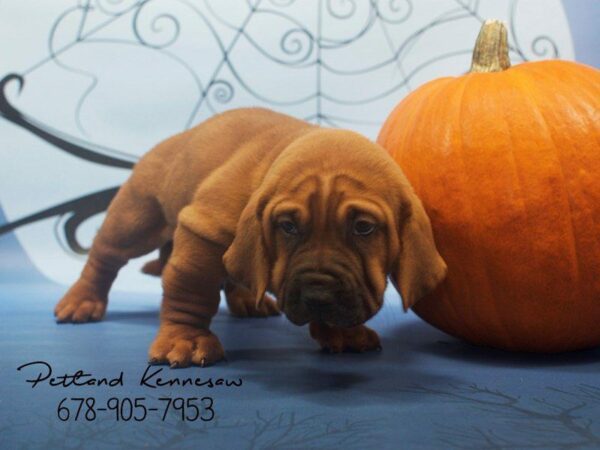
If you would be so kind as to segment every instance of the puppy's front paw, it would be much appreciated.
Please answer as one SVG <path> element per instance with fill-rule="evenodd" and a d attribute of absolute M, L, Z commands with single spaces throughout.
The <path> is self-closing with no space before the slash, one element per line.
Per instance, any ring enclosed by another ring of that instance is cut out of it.
<path fill-rule="evenodd" d="M 323 323 L 315 322 L 310 322 L 310 331 L 311 337 L 317 341 L 323 350 L 333 353 L 348 352 L 362 352 L 381 349 L 380 341 L 376 332 L 364 325 L 348 328 L 333 327 Z"/>
<path fill-rule="evenodd" d="M 207 366 L 224 359 L 224 350 L 217 336 L 206 329 L 201 329 L 185 325 L 171 324 L 162 324 L 157 335 L 149 350 L 149 364 L 169 364 L 171 368 L 181 368 L 190 366 L 190 364 L 198 365 L 202 367 Z"/>
<path fill-rule="evenodd" d="M 69 290 L 57 304 L 54 310 L 54 314 L 58 323 L 82 323 L 101 320 L 105 314 L 107 303 L 107 299 L 100 298 L 96 293 L 77 282 Z"/>

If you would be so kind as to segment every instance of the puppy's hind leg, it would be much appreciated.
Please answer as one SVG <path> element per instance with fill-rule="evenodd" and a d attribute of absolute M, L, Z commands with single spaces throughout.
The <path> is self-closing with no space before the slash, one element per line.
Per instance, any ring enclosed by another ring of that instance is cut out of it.
<path fill-rule="evenodd" d="M 279 315 L 280 311 L 274 298 L 270 294 L 265 294 L 262 302 L 257 306 L 256 301 L 249 289 L 234 283 L 231 280 L 227 279 L 224 284 L 223 288 L 225 293 L 227 305 L 231 314 L 237 317 L 263 317 Z"/>
<path fill-rule="evenodd" d="M 100 320 L 104 315 L 108 300 L 108 292 L 119 271 L 130 259 L 144 255 L 164 244 L 164 232 L 166 225 L 160 206 L 155 198 L 140 192 L 133 187 L 130 180 L 123 185 L 110 205 L 105 220 L 93 242 L 87 261 L 79 278 L 56 305 L 54 313 L 58 322 L 70 322 L 79 323 Z"/>

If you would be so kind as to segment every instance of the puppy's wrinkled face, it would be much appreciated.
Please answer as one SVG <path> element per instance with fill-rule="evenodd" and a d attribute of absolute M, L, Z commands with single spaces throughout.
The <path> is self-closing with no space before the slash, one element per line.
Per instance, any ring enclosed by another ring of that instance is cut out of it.
<path fill-rule="evenodd" d="M 280 308 L 292 322 L 301 325 L 313 320 L 341 327 L 349 327 L 362 323 L 375 314 L 381 305 L 388 275 L 400 294 L 405 310 L 433 290 L 445 276 L 447 267 L 436 249 L 429 220 L 423 207 L 403 173 L 384 149 L 355 133 L 343 130 L 316 129 L 292 142 L 273 164 L 257 190 L 253 192 L 240 216 L 233 241 L 223 256 L 224 265 L 230 278 L 249 289 L 260 304 L 267 289 L 276 294 Z"/>
<path fill-rule="evenodd" d="M 319 321 L 338 326 L 348 327 L 362 323 L 376 313 L 381 306 L 386 283 L 386 271 L 388 262 L 387 239 L 390 210 L 384 201 L 359 180 L 340 174 L 334 175 L 315 175 L 295 181 L 279 195 L 274 195 L 266 206 L 263 215 L 263 230 L 272 267 L 271 278 L 271 289 L 276 294 L 280 307 L 291 322 L 300 325 L 313 321 Z"/>

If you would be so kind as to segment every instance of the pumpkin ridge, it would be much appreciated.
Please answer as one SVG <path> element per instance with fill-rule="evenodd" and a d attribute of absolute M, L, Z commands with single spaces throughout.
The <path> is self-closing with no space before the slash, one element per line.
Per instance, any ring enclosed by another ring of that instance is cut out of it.
<path fill-rule="evenodd" d="M 577 293 L 573 294 L 569 300 L 572 304 L 576 298 L 582 298 L 581 285 L 581 253 L 575 231 L 577 227 L 574 221 L 575 212 L 573 203 L 574 201 L 574 196 L 569 186 L 572 178 L 566 175 L 564 168 L 564 160 L 562 153 L 542 108 L 539 108 L 538 103 L 532 93 L 532 88 L 536 89 L 540 81 L 540 76 L 536 79 L 532 79 L 528 76 L 521 76 L 519 85 L 521 96 L 530 108 L 540 126 L 543 131 L 544 139 L 550 141 L 557 163 L 557 171 L 560 175 L 561 181 L 560 185 L 564 196 L 568 212 L 569 248 L 570 252 L 569 259 L 573 261 L 574 277 L 574 281 L 577 288 Z M 575 324 L 574 320 L 568 320 L 566 326 L 563 322 L 560 333 L 562 341 L 573 335 Z M 551 77 L 550 81 L 554 81 Z"/>
<path fill-rule="evenodd" d="M 394 144 L 394 148 L 397 146 L 398 132 L 403 131 L 403 127 L 398 127 L 397 121 L 392 119 L 397 116 L 402 111 L 408 110 L 412 119 L 416 114 L 411 107 L 415 103 L 419 103 L 419 100 L 423 94 L 435 88 L 440 88 L 445 83 L 451 82 L 454 78 L 450 77 L 445 77 L 441 79 L 431 81 L 420 87 L 417 91 L 413 91 L 405 97 L 404 101 L 395 106 L 389 116 L 391 119 L 386 121 L 383 126 L 377 139 L 378 143 L 384 147 L 383 143 L 391 140 Z M 394 158 L 398 157 L 398 152 L 394 151 L 389 153 Z M 406 140 L 406 131 L 402 135 Z M 413 128 L 405 127 L 405 129 L 411 130 Z M 406 118 L 402 123 L 407 123 Z"/>
<path fill-rule="evenodd" d="M 416 121 L 421 121 L 421 115 L 426 108 L 419 91 L 413 98 L 416 105 L 410 105 L 413 107 L 409 109 L 409 117 L 402 123 L 403 127 L 406 131 L 401 135 L 402 139 L 400 142 L 397 135 L 393 135 L 395 144 L 400 148 L 408 142 L 414 142 L 417 128 Z M 451 78 L 445 79 L 446 83 L 434 84 L 432 83 L 428 91 L 428 96 L 434 97 L 436 93 L 443 89 L 445 85 L 455 81 Z M 410 182 L 412 186 L 418 188 L 418 191 L 422 189 L 423 184 L 421 179 L 416 180 L 413 178 Z M 390 135 L 385 138 L 389 139 Z M 396 129 L 401 128 L 396 126 Z"/>
<path fill-rule="evenodd" d="M 581 87 L 588 88 L 585 92 L 589 95 L 581 101 L 569 106 L 578 110 L 580 119 L 584 115 L 588 127 L 597 129 L 600 122 L 600 102 L 597 100 L 600 99 L 600 82 L 597 71 L 588 71 L 588 66 L 573 63 L 569 66 L 569 70 L 564 70 L 572 80 L 576 81 L 579 88 L 578 93 L 581 93 Z M 541 62 L 530 63 L 526 65 L 530 72 L 535 73 L 535 76 L 548 77 L 544 69 L 545 63 L 551 63 L 551 61 L 539 61 Z M 590 103 L 595 104 L 597 109 L 593 111 L 596 121 L 589 117 L 591 112 L 586 107 L 586 103 Z M 573 70 L 573 67 L 583 66 L 586 70 L 585 77 L 578 71 Z M 594 136 L 597 145 L 600 147 L 600 133 L 596 132 Z M 597 83 L 589 83 L 589 77 L 596 78 Z M 561 81 L 566 81 L 563 77 Z M 597 87 L 594 91 L 593 87 Z"/>
<path fill-rule="evenodd" d="M 479 281 L 485 284 L 485 288 L 489 296 L 487 300 L 489 306 L 492 306 L 495 314 L 485 314 L 488 318 L 492 317 L 496 323 L 497 329 L 501 331 L 501 334 L 495 333 L 504 343 L 509 348 L 514 346 L 510 330 L 511 326 L 510 313 L 505 313 L 504 309 L 500 303 L 503 300 L 498 296 L 497 289 L 491 281 L 494 279 L 494 271 L 489 266 L 488 262 L 490 258 L 482 249 L 486 248 L 479 236 L 485 236 L 482 227 L 482 222 L 474 219 L 477 215 L 472 211 L 472 223 L 476 224 L 477 236 L 476 244 L 477 250 L 477 259 L 482 269 L 484 281 Z M 470 79 L 476 78 L 478 83 L 482 83 L 483 80 L 503 80 L 505 72 L 491 73 L 482 74 L 475 72 L 465 76 L 465 78 Z M 465 169 L 465 173 L 469 173 L 466 169 L 464 150 L 464 141 L 463 139 L 458 147 L 458 153 Z M 464 103 L 461 98 L 461 109 L 458 115 L 459 120 L 459 124 L 462 124 L 460 136 L 465 135 L 464 130 L 463 110 L 465 101 Z M 522 181 L 519 176 L 514 159 L 514 156 L 511 150 L 513 165 L 513 171 L 519 184 L 519 190 L 522 191 Z M 472 198 L 470 203 L 475 204 L 480 200 L 476 198 Z M 524 202 L 521 206 L 523 211 L 526 210 Z M 511 143 L 515 140 L 511 137 Z M 523 199 L 523 195 L 518 198 Z"/>
<path fill-rule="evenodd" d="M 403 119 L 401 126 L 394 120 L 390 120 L 385 123 L 378 137 L 378 143 L 383 146 L 385 141 L 393 141 L 394 147 L 398 147 L 408 139 L 407 134 L 413 129 L 412 124 L 413 119 L 416 115 L 413 110 L 414 108 L 413 103 L 418 103 L 418 93 L 411 93 L 404 99 L 407 101 L 396 105 L 391 114 L 394 116 L 401 113 L 405 116 Z M 394 158 L 398 157 L 398 152 L 391 152 L 390 155 Z M 415 186 L 414 180 L 411 180 L 411 184 Z M 400 168 L 404 171 L 404 166 Z"/>
<path fill-rule="evenodd" d="M 560 60 L 560 63 L 567 65 L 560 70 L 560 81 L 565 84 L 568 80 L 565 77 L 566 74 L 572 81 L 576 81 L 580 93 L 583 88 L 589 96 L 586 100 L 590 100 L 598 106 L 600 95 L 600 83 L 589 83 L 590 78 L 598 79 L 598 70 L 582 64 L 569 61 Z M 547 60 L 543 61 L 539 61 L 523 63 L 513 67 L 515 72 L 520 72 L 527 75 L 532 78 L 539 77 L 556 80 L 556 75 L 548 78 L 548 71 L 558 71 L 555 67 L 558 61 L 552 61 Z M 595 110 L 596 115 L 600 115 L 600 111 Z"/>
<path fill-rule="evenodd" d="M 457 89 L 456 84 L 460 86 L 461 90 L 457 102 L 457 118 L 456 123 L 458 131 L 457 135 L 461 142 L 455 147 L 460 149 L 459 154 L 460 167 L 463 175 L 462 183 L 465 187 L 465 192 L 470 192 L 468 179 L 469 177 L 469 173 L 466 169 L 465 159 L 462 150 L 463 139 L 462 137 L 463 100 L 467 86 L 471 78 L 470 76 L 467 76 L 456 81 L 459 81 L 452 86 L 452 91 Z M 469 322 L 471 321 L 465 320 L 464 311 L 460 314 L 448 296 L 444 296 L 444 303 L 456 312 L 460 320 L 459 325 L 467 329 L 467 334 L 476 336 L 478 334 L 476 330 L 474 334 Z M 472 206 L 472 199 L 470 196 L 468 203 L 468 209 L 471 220 L 475 215 Z M 479 247 L 475 244 L 474 249 L 477 255 L 476 259 L 480 260 L 480 254 Z M 472 323 L 479 323 L 477 320 Z"/>
<path fill-rule="evenodd" d="M 531 89 L 527 88 L 521 89 L 521 96 L 525 99 L 527 99 L 530 106 L 542 123 L 545 134 L 549 139 L 555 152 L 556 158 L 559 163 L 558 168 L 563 182 L 561 185 L 563 188 L 569 210 L 570 234 L 573 253 L 575 257 L 576 265 L 575 271 L 577 275 L 578 281 L 581 273 L 579 253 L 577 249 L 577 240 L 575 234 L 575 230 L 576 226 L 573 222 L 573 215 L 574 211 L 572 202 L 573 196 L 569 190 L 567 181 L 571 178 L 567 177 L 564 171 L 564 159 L 552 131 L 547 118 L 542 110 L 538 107 L 536 102 L 531 93 Z M 521 77 L 527 84 L 529 88 L 536 85 L 535 80 L 532 84 L 526 77 Z"/>
<path fill-rule="evenodd" d="M 522 212 L 526 229 L 531 230 L 536 230 L 536 219 L 532 217 L 532 211 L 535 211 L 535 205 L 531 204 L 531 198 L 526 194 L 530 193 L 530 189 L 525 187 L 527 185 L 526 181 L 523 177 L 523 172 L 527 171 L 519 161 L 523 158 L 516 155 L 514 149 L 519 149 L 523 146 L 515 135 L 514 128 L 514 123 L 510 120 L 515 118 L 509 113 L 504 106 L 500 111 L 504 125 L 510 139 L 510 153 L 512 165 L 515 174 L 518 181 L 520 195 L 519 196 L 520 202 L 522 206 Z M 544 264 L 539 254 L 531 244 L 531 240 L 525 240 L 528 244 L 527 250 L 528 257 L 532 262 L 531 266 L 535 268 L 534 270 L 541 270 Z M 518 73 L 513 72 L 504 73 L 508 78 L 502 81 L 518 92 L 519 98 L 523 97 L 523 89 L 520 88 Z M 515 324 L 519 326 L 521 335 L 527 335 L 529 330 L 523 329 L 524 325 L 520 321 Z M 538 346 L 538 341 L 534 338 L 530 338 L 530 342 L 534 342 L 534 346 Z M 525 295 L 523 298 L 529 297 L 529 294 Z"/>
<path fill-rule="evenodd" d="M 479 324 L 479 320 L 472 321 L 465 319 L 465 316 L 472 316 L 474 311 L 470 309 L 464 310 L 456 307 L 448 295 L 440 295 L 441 301 L 446 307 L 446 311 L 451 310 L 458 317 L 454 322 L 443 317 L 440 321 L 442 327 L 452 334 L 459 337 L 465 334 L 469 336 L 476 336 L 479 334 L 477 330 L 478 326 L 469 324 Z M 439 96 L 443 96 L 444 100 L 443 104 L 451 104 L 448 100 L 451 97 L 454 101 L 457 118 L 455 122 L 457 131 L 454 136 L 460 136 L 461 125 L 463 122 L 460 116 L 463 103 L 462 100 L 468 82 L 470 77 L 456 78 L 454 83 L 448 84 L 445 89 L 438 93 Z M 464 192 L 474 192 L 471 188 L 472 184 L 469 180 L 469 172 L 466 167 L 463 153 L 457 152 L 459 155 L 458 159 L 459 163 L 458 167 Z M 465 202 L 466 208 L 471 218 L 476 217 L 472 206 L 474 198 L 470 197 L 468 202 Z M 476 260 L 481 261 L 481 257 L 480 246 L 473 245 L 473 255 Z M 452 144 L 452 148 L 461 148 L 461 145 Z M 450 326 L 453 322 L 458 328 Z M 458 89 L 462 89 L 460 93 L 455 92 Z M 451 95 L 447 95 L 446 91 L 450 91 Z M 480 271 L 482 266 L 479 265 Z M 491 293 L 491 289 L 487 290 Z"/>
<path fill-rule="evenodd" d="M 567 84 L 567 81 L 573 81 L 577 80 L 577 85 L 582 81 L 589 81 L 589 77 L 597 77 L 598 70 L 589 67 L 583 64 L 576 63 L 571 61 L 557 60 L 544 60 L 542 61 L 532 61 L 519 64 L 513 67 L 511 71 L 530 77 L 535 82 L 537 77 L 541 77 L 551 81 L 555 84 L 557 80 L 562 84 Z M 591 98 L 595 100 L 597 99 L 596 93 L 600 94 L 600 88 L 593 84 L 584 86 L 586 90 L 593 90 Z M 556 68 L 557 62 L 568 67 Z M 582 69 L 585 73 L 581 73 Z"/>
<path fill-rule="evenodd" d="M 450 108 L 448 100 L 449 98 L 447 91 L 454 91 L 457 85 L 461 80 L 456 78 L 440 87 L 440 89 L 429 94 L 430 104 L 437 107 L 432 114 L 432 106 L 422 101 L 417 115 L 422 123 L 431 123 L 431 116 L 438 116 L 439 112 L 439 105 L 443 105 L 447 108 Z M 439 297 L 442 304 L 446 305 L 447 310 L 455 317 L 450 321 L 455 323 L 460 322 L 464 322 L 463 314 L 461 314 L 454 304 L 449 300 L 448 296 L 443 295 Z M 470 326 L 466 326 L 467 332 L 472 333 L 473 331 Z M 419 183 L 421 192 L 423 183 Z M 426 203 L 428 202 L 423 202 L 425 208 L 427 208 Z M 430 115 L 429 120 L 426 120 L 427 115 Z M 443 101 L 438 101 L 440 97 Z M 418 134 L 418 136 L 422 136 L 422 134 Z M 416 129 L 412 132 L 415 133 Z M 466 84 L 464 81 L 462 84 Z M 460 101 L 458 103 L 460 106 Z"/>
<path fill-rule="evenodd" d="M 588 198 L 584 193 L 584 188 L 582 180 L 576 173 L 570 172 L 570 176 L 567 176 L 564 171 L 567 164 L 563 164 L 564 160 L 563 153 L 560 149 L 565 148 L 556 142 L 556 138 L 549 123 L 544 110 L 538 108 L 540 116 L 545 123 L 549 135 L 553 142 L 557 154 L 557 158 L 560 162 L 560 168 L 565 181 L 569 179 L 570 183 L 564 182 L 563 186 L 568 199 L 571 227 L 571 233 L 573 240 L 575 259 L 578 265 L 577 270 L 577 282 L 579 298 L 586 298 L 591 297 L 594 287 L 590 288 L 588 297 L 582 291 L 583 281 L 581 268 L 586 266 L 582 263 L 581 248 L 581 244 L 578 244 L 577 233 L 574 231 L 578 228 L 574 222 L 575 213 L 583 214 L 593 226 L 593 230 L 600 230 L 600 225 L 592 213 L 593 209 Z M 600 251 L 600 235 L 591 231 L 589 235 L 595 243 L 595 248 L 596 252 Z M 526 79 L 529 86 L 533 86 L 535 94 L 540 95 L 538 85 L 531 74 Z M 544 73 L 543 73 L 537 76 L 548 81 L 550 85 L 555 80 Z M 588 119 L 587 110 L 576 110 L 579 119 L 583 116 Z M 587 120 L 585 122 L 589 129 L 594 129 L 594 122 Z M 580 229 L 586 226 L 581 219 Z M 569 189 L 570 184 L 574 184 L 574 189 Z M 586 270 L 582 272 L 586 275 Z M 573 322 L 571 328 L 574 329 Z M 531 94 L 527 97 L 531 98 Z"/>
<path fill-rule="evenodd" d="M 578 114 L 578 120 L 584 118 L 587 129 L 595 129 L 594 138 L 600 149 L 600 127 L 596 124 L 600 123 L 600 113 L 596 112 L 600 110 L 600 102 L 597 100 L 600 99 L 600 89 L 599 87 L 597 96 L 587 91 L 585 92 L 591 95 L 588 100 L 594 100 L 590 103 L 596 103 L 598 109 L 594 112 L 599 116 L 597 122 L 589 118 L 588 112 L 588 108 L 574 108 Z M 543 61 L 530 64 L 529 63 L 530 69 L 534 69 L 534 65 L 536 70 L 531 70 L 529 74 L 530 78 L 537 77 L 543 77 L 551 82 L 555 80 L 549 76 L 542 69 L 542 63 L 551 62 L 549 61 Z M 569 70 L 569 75 L 580 83 L 582 80 L 578 71 Z M 600 223 L 594 218 L 593 214 L 589 214 L 592 223 L 594 223 L 594 229 L 600 231 Z M 600 235 L 596 234 L 593 234 L 599 247 L 600 249 Z M 537 86 L 534 79 L 530 84 L 537 88 Z M 588 75 L 598 75 L 595 71 Z M 583 102 L 579 102 L 575 104 L 579 107 L 579 103 L 585 103 Z M 581 183 L 578 183 L 580 188 L 579 191 L 581 191 Z M 591 205 L 587 210 L 592 211 Z M 588 81 L 587 78 L 583 78 L 583 81 Z M 600 87 L 600 78 L 597 84 Z M 571 63 L 574 65 L 579 66 L 580 64 Z M 580 196 L 585 200 L 585 196 Z M 586 68 L 588 66 L 580 65 Z M 589 206 L 588 202 L 584 203 Z"/>

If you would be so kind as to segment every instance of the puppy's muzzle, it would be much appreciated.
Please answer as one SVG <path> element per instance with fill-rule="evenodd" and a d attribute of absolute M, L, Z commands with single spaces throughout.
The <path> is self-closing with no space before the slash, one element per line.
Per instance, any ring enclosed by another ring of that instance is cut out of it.
<path fill-rule="evenodd" d="M 293 323 L 301 325 L 310 321 L 319 321 L 341 326 L 348 326 L 352 324 L 359 323 L 364 314 L 363 301 L 355 288 L 351 278 L 344 274 L 333 271 L 312 270 L 299 271 L 292 275 L 283 309 L 285 314 Z"/>
<path fill-rule="evenodd" d="M 299 290 L 299 301 L 303 304 L 310 310 L 325 312 L 332 309 L 335 305 L 336 300 L 341 290 L 341 283 L 337 278 L 331 275 L 316 272 L 306 274 L 298 278 Z"/>

